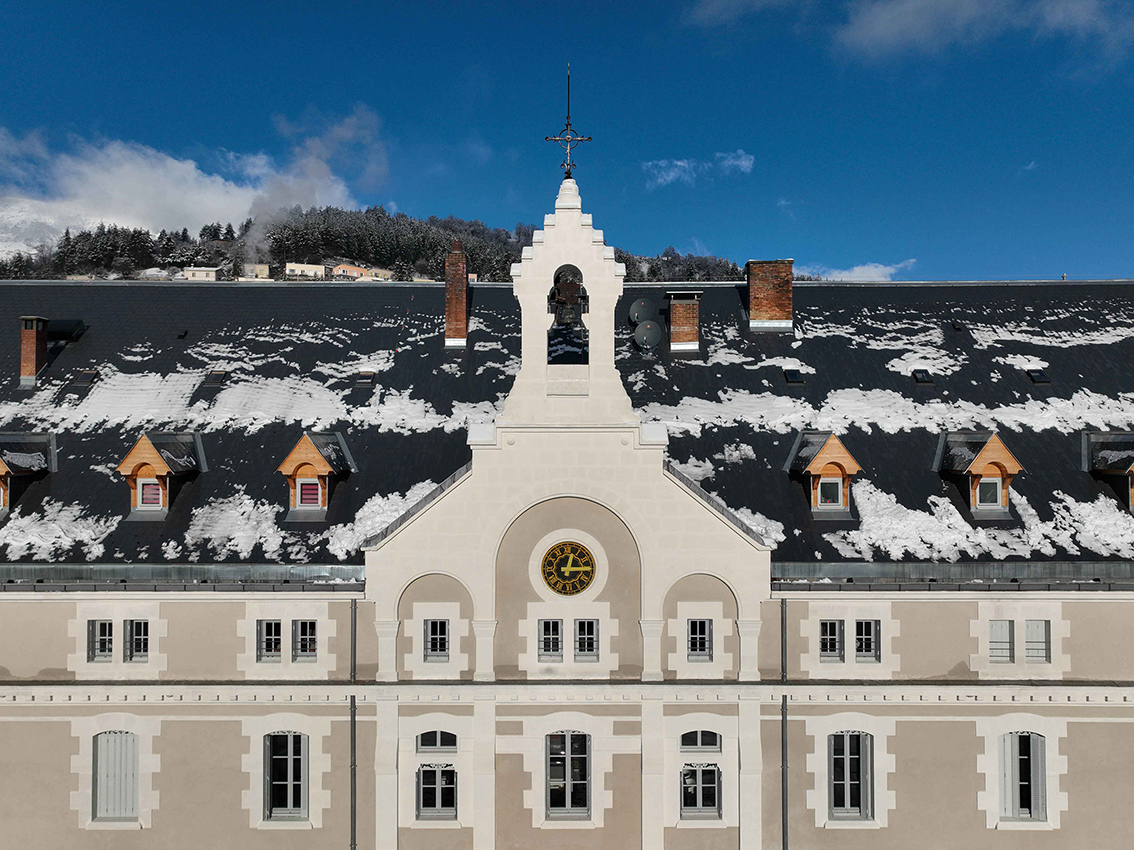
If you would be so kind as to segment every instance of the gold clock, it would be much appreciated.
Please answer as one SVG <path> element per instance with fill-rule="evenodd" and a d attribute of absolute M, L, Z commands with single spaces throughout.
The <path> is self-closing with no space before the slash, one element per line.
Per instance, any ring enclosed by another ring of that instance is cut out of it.
<path fill-rule="evenodd" d="M 568 596 L 577 595 L 586 589 L 594 579 L 596 568 L 594 557 L 583 545 L 573 542 L 562 542 L 550 548 L 544 556 L 541 565 L 541 574 L 548 587 L 557 594 Z"/>

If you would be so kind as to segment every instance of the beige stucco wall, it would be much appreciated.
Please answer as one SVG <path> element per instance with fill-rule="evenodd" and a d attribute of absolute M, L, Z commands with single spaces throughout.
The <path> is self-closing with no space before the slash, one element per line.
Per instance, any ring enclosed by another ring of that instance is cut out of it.
<path fill-rule="evenodd" d="M 977 603 L 970 601 L 951 601 L 947 599 L 939 602 L 893 602 L 892 615 L 900 624 L 900 632 L 894 639 L 894 651 L 901 655 L 901 668 L 895 678 L 910 679 L 939 679 L 964 680 L 977 678 L 969 665 L 969 654 L 977 652 L 977 639 L 970 636 L 970 621 L 977 617 Z"/>
<path fill-rule="evenodd" d="M 163 678 L 175 680 L 215 680 L 244 678 L 237 671 L 237 657 L 245 648 L 245 640 L 237 634 L 237 622 L 245 617 L 245 606 L 243 602 L 211 602 L 204 604 L 165 602 L 162 606 L 162 614 L 168 621 L 168 634 L 162 639 L 168 662 Z"/>
<path fill-rule="evenodd" d="M 562 597 L 556 601 L 555 616 L 563 617 L 565 636 L 569 645 L 574 600 L 586 598 L 609 605 L 609 618 L 617 623 L 617 634 L 613 634 L 608 624 L 600 623 L 600 640 L 604 627 L 611 641 L 610 650 L 618 654 L 618 665 L 611 678 L 635 678 L 641 675 L 642 659 L 641 634 L 638 624 L 640 611 L 641 564 L 635 541 L 624 523 L 609 510 L 589 500 L 565 497 L 549 500 L 533 506 L 511 524 L 504 536 L 497 560 L 497 623 L 495 656 L 497 679 L 527 678 L 527 673 L 520 670 L 520 657 L 535 637 L 534 623 L 521 625 L 521 621 L 533 620 L 527 607 L 541 598 L 532 584 L 530 566 L 533 553 L 539 558 L 544 553 L 536 551 L 539 541 L 559 529 L 580 529 L 597 539 L 605 555 L 605 583 L 597 594 L 582 593 L 577 597 Z M 596 575 L 593 587 L 600 582 Z"/>
<path fill-rule="evenodd" d="M 459 679 L 472 679 L 476 655 L 475 646 L 476 640 L 471 625 L 473 614 L 472 600 L 466 588 L 454 577 L 433 574 L 417 578 L 406 589 L 399 602 L 398 615 L 403 627 L 398 634 L 398 679 L 414 678 L 407 674 L 407 664 L 412 667 L 421 654 L 424 632 L 419 636 L 418 631 L 422 619 L 429 617 L 415 616 L 415 606 L 449 603 L 458 606 L 459 621 L 450 620 L 450 658 L 454 660 L 453 668 L 460 670 Z M 413 634 L 407 633 L 413 620 Z"/>
<path fill-rule="evenodd" d="M 0 681 L 25 679 L 40 680 L 74 680 L 75 674 L 67 669 L 67 656 L 74 652 L 74 640 L 68 635 L 68 622 L 74 617 L 75 605 L 71 600 L 38 599 L 31 601 L 10 600 L 0 600 Z"/>
<path fill-rule="evenodd" d="M 1077 680 L 1112 681 L 1134 681 L 1134 657 L 1128 652 L 1114 650 L 1124 649 L 1134 643 L 1134 602 L 1110 602 L 1103 593 L 1091 595 L 1090 600 L 1063 602 L 1063 614 L 1071 623 L 1070 634 L 1066 642 L 1070 660 L 1069 678 Z"/>
<path fill-rule="evenodd" d="M 739 845 L 739 829 L 735 827 L 728 827 L 716 829 L 692 829 L 670 828 L 666 827 L 664 831 L 664 840 L 665 850 L 735 850 Z"/>
<path fill-rule="evenodd" d="M 674 584 L 666 595 L 662 610 L 665 627 L 662 640 L 662 670 L 664 679 L 687 678 L 737 679 L 740 662 L 740 643 L 735 628 L 738 611 L 736 600 L 731 590 L 723 581 L 711 575 L 697 574 L 684 577 Z M 714 662 L 722 662 L 709 665 L 690 664 L 686 662 L 686 620 L 690 617 L 710 617 L 714 620 L 713 649 Z M 691 610 L 686 609 L 685 605 L 696 606 Z M 710 671 L 702 674 L 702 669 Z"/>

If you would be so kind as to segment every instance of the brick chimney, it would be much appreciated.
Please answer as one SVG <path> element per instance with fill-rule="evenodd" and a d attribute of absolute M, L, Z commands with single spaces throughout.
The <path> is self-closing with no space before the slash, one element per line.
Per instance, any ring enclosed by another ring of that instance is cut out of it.
<path fill-rule="evenodd" d="M 668 292 L 670 300 L 669 319 L 671 352 L 699 352 L 699 307 L 700 291 Z"/>
<path fill-rule="evenodd" d="M 445 280 L 446 284 L 445 309 L 445 348 L 462 348 L 466 346 L 468 319 L 468 282 L 467 259 L 459 240 L 454 240 L 445 262 Z"/>
<path fill-rule="evenodd" d="M 749 330 L 756 332 L 780 332 L 793 330 L 792 309 L 793 259 L 763 261 L 749 260 L 745 266 L 749 299 Z"/>
<path fill-rule="evenodd" d="M 20 387 L 33 387 L 36 382 L 36 377 L 46 364 L 47 360 L 47 319 L 35 316 L 22 316 L 20 320 L 21 326 Z"/>

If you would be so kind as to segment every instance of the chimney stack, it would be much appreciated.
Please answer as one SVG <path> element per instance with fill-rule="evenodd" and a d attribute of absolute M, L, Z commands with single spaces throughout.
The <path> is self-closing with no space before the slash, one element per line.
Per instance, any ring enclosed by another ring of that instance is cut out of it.
<path fill-rule="evenodd" d="M 459 240 L 454 240 L 445 262 L 445 280 L 446 284 L 445 309 L 445 348 L 461 348 L 466 347 L 468 319 L 468 282 L 467 259 Z"/>
<path fill-rule="evenodd" d="M 749 330 L 753 332 L 789 332 L 793 330 L 792 296 L 793 274 L 793 259 L 763 261 L 749 260 L 744 267 L 748 285 L 749 307 Z"/>
<path fill-rule="evenodd" d="M 670 299 L 669 321 L 670 331 L 670 352 L 698 352 L 700 348 L 699 343 L 699 300 L 702 293 L 698 291 L 680 291 L 667 293 Z"/>
<path fill-rule="evenodd" d="M 20 387 L 35 387 L 36 377 L 46 364 L 47 360 L 47 319 L 35 316 L 24 316 L 20 318 L 21 328 Z"/>

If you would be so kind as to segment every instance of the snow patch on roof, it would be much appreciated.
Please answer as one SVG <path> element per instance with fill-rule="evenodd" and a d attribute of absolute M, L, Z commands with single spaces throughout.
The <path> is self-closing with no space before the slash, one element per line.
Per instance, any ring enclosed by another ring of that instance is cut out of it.
<path fill-rule="evenodd" d="M 86 560 L 96 560 L 106 551 L 102 541 L 118 526 L 121 517 L 89 517 L 84 507 L 76 503 L 66 505 L 47 497 L 41 505 L 41 510 L 23 516 L 18 506 L 0 529 L 0 546 L 7 547 L 6 560 L 16 561 L 29 557 L 35 560 L 47 561 L 64 560 L 76 546 L 81 547 Z"/>
<path fill-rule="evenodd" d="M 991 359 L 995 362 L 1001 363 L 1020 370 L 1039 369 L 1044 369 L 1050 366 L 1048 362 L 1037 357 L 1020 354 L 1009 354 L 1011 355 L 996 356 Z"/>
<path fill-rule="evenodd" d="M 786 539 L 784 524 L 746 508 L 742 507 L 731 509 L 741 520 L 758 534 L 767 545 L 774 549 Z"/>
<path fill-rule="evenodd" d="M 213 553 L 215 558 L 222 561 L 233 555 L 240 559 L 248 559 L 256 546 L 260 544 L 267 559 L 279 560 L 285 540 L 284 532 L 276 525 L 275 517 L 283 508 L 262 500 L 256 501 L 242 491 L 228 497 L 210 499 L 206 505 L 194 509 L 185 538 L 186 546 L 191 549 L 206 545 Z"/>
<path fill-rule="evenodd" d="M 670 463 L 672 467 L 689 478 L 698 482 L 713 477 L 714 473 L 714 469 L 711 462 L 692 457 L 686 462 L 682 463 L 671 460 Z"/>
<path fill-rule="evenodd" d="M 795 369 L 805 374 L 816 374 L 816 369 L 805 363 L 795 358 L 789 357 L 773 357 L 771 358 L 765 358 L 759 362 L 752 365 L 745 365 L 744 369 L 754 370 L 766 367 L 778 367 L 782 369 Z"/>
<path fill-rule="evenodd" d="M 405 493 L 392 493 L 385 496 L 378 494 L 368 500 L 358 511 L 354 522 L 333 526 L 321 537 L 327 541 L 327 549 L 340 560 L 345 560 L 357 551 L 364 542 L 377 534 L 435 489 L 437 485 L 431 481 L 424 481 L 413 486 Z"/>

